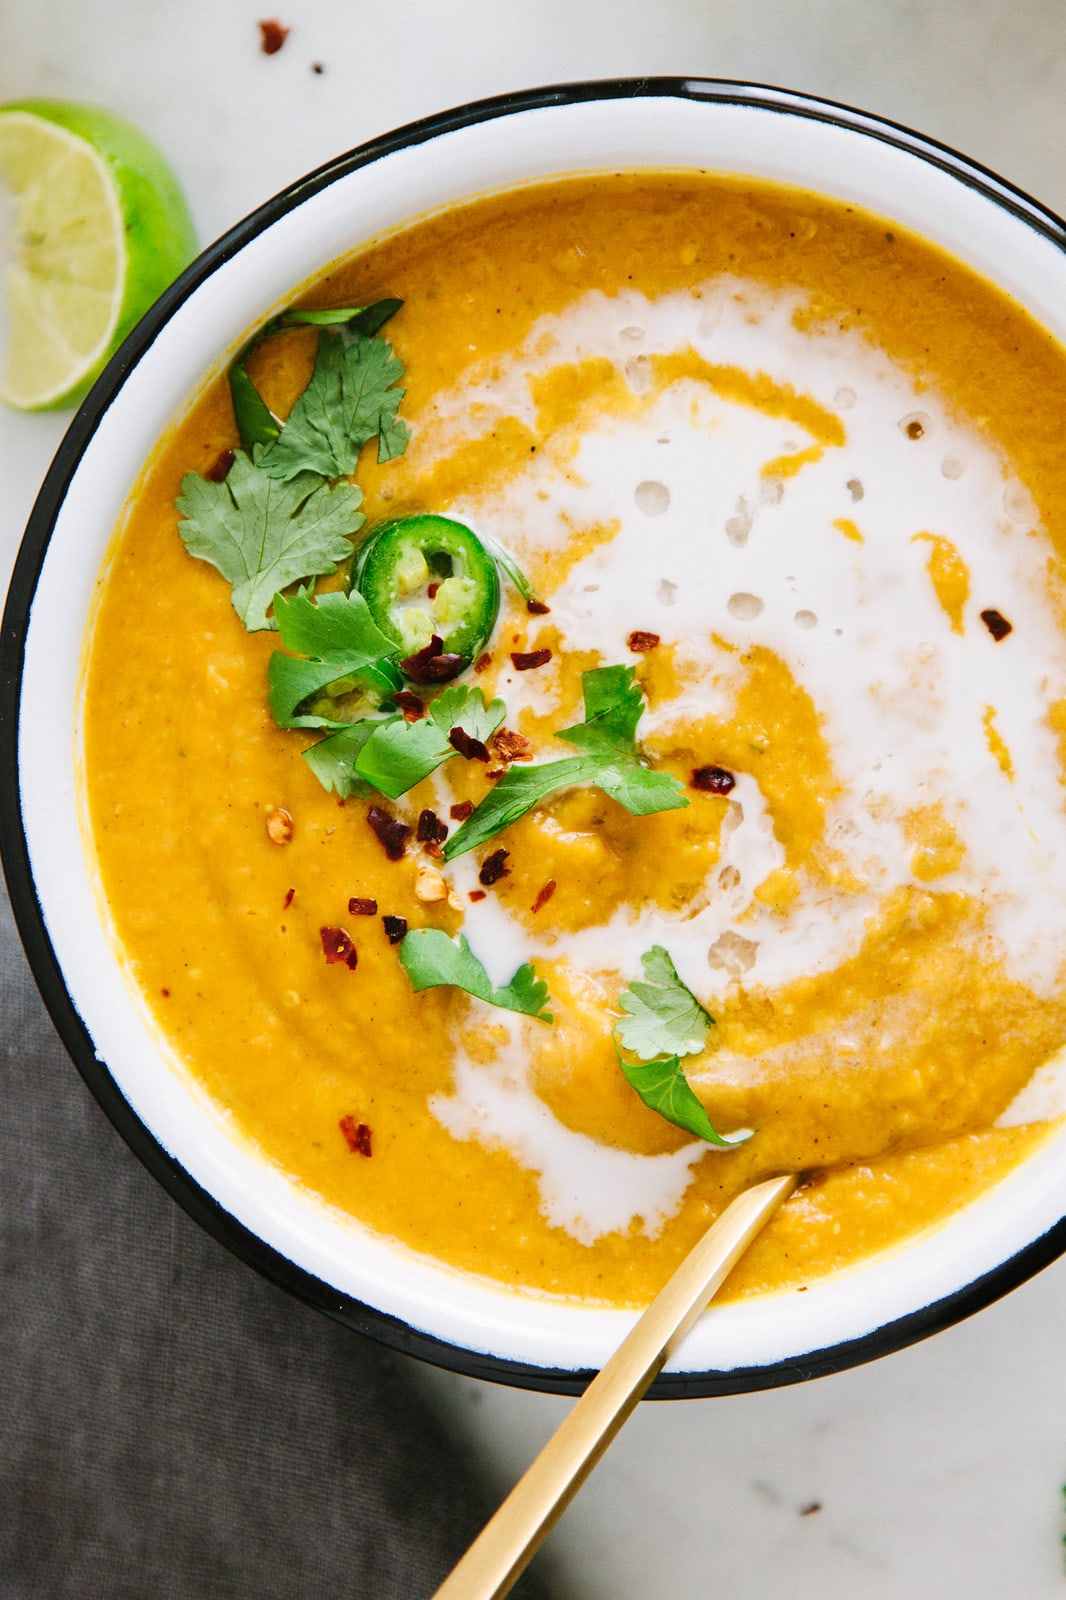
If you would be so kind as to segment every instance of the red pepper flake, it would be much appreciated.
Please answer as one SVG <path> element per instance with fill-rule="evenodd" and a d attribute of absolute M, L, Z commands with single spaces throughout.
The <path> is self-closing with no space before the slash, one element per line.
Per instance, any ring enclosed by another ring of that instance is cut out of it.
<path fill-rule="evenodd" d="M 382 919 L 385 932 L 391 945 L 397 944 L 405 937 L 408 930 L 407 920 L 401 916 L 385 914 Z"/>
<path fill-rule="evenodd" d="M 527 612 L 534 615 L 545 615 L 550 613 L 550 608 L 545 602 L 531 597 L 527 602 Z"/>
<path fill-rule="evenodd" d="M 412 681 L 422 684 L 431 684 L 445 682 L 457 676 L 463 665 L 462 655 L 443 651 L 443 638 L 435 634 L 423 649 L 408 657 L 401 660 L 400 665 L 403 671 Z"/>
<path fill-rule="evenodd" d="M 489 780 L 497 780 L 501 778 L 505 775 L 506 769 L 502 767 L 488 770 L 485 775 Z"/>
<path fill-rule="evenodd" d="M 455 804 L 450 807 L 450 815 L 453 820 L 462 822 L 472 814 L 475 806 L 471 800 L 465 800 Z"/>
<path fill-rule="evenodd" d="M 486 891 L 479 889 L 469 891 L 469 899 L 473 902 L 479 902 L 487 898 Z"/>
<path fill-rule="evenodd" d="M 372 1134 L 370 1126 L 358 1121 L 350 1114 L 341 1118 L 338 1125 L 350 1152 L 368 1157 L 372 1156 Z"/>
<path fill-rule="evenodd" d="M 710 765 L 693 770 L 690 780 L 691 786 L 698 791 L 726 796 L 734 789 L 736 782 L 734 775 L 726 769 L 718 766 Z"/>
<path fill-rule="evenodd" d="M 510 872 L 504 865 L 510 853 L 501 847 L 490 854 L 483 863 L 479 873 L 479 881 L 483 887 L 489 888 Z"/>
<path fill-rule="evenodd" d="M 495 733 L 492 741 L 494 750 L 498 758 L 505 762 L 524 761 L 533 759 L 529 747 L 529 740 L 518 733 L 504 728 Z"/>
<path fill-rule="evenodd" d="M 283 901 L 283 910 L 287 910 L 292 903 L 296 892 L 294 887 L 290 887 L 287 892 Z"/>
<path fill-rule="evenodd" d="M 432 809 L 426 808 L 419 815 L 416 831 L 416 839 L 421 843 L 431 842 L 442 843 L 447 839 L 449 831 L 447 824 L 440 820 Z"/>
<path fill-rule="evenodd" d="M 1013 631 L 1013 625 L 995 609 L 985 609 L 980 614 L 981 619 L 996 642 L 1000 641 Z"/>
<path fill-rule="evenodd" d="M 162 997 L 169 998 L 171 992 L 169 988 L 163 987 L 160 991 Z"/>
<path fill-rule="evenodd" d="M 451 729 L 448 736 L 448 741 L 457 752 L 467 760 L 476 760 L 487 763 L 489 758 L 487 748 L 482 741 L 469 735 L 461 727 L 457 726 Z"/>
<path fill-rule="evenodd" d="M 291 841 L 294 831 L 294 821 L 290 813 L 284 808 L 277 807 L 271 809 L 265 816 L 265 826 L 267 834 L 272 843 L 279 846 L 287 845 Z"/>
<path fill-rule="evenodd" d="M 658 647 L 661 641 L 659 635 L 651 631 L 635 630 L 628 635 L 627 643 L 629 650 L 634 653 L 646 653 Z"/>
<path fill-rule="evenodd" d="M 319 932 L 325 958 L 328 964 L 344 963 L 350 970 L 355 970 L 358 963 L 358 954 L 349 934 L 341 928 L 329 927 L 322 927 Z"/>
<path fill-rule="evenodd" d="M 258 25 L 261 33 L 261 49 L 264 54 L 273 55 L 281 49 L 291 30 L 275 19 L 260 21 Z"/>
<path fill-rule="evenodd" d="M 399 690 L 394 693 L 392 698 L 402 713 L 405 721 L 409 723 L 416 722 L 423 719 L 426 713 L 424 704 L 419 697 L 409 691 Z"/>
<path fill-rule="evenodd" d="M 538 893 L 531 909 L 533 913 L 537 913 L 548 903 L 555 891 L 557 886 L 556 880 L 548 880 Z"/>
<path fill-rule="evenodd" d="M 473 665 L 473 671 L 478 674 L 482 673 L 488 668 L 491 663 L 492 658 L 490 652 L 483 652 L 476 660 Z"/>
<path fill-rule="evenodd" d="M 235 459 L 235 452 L 231 449 L 226 449 L 221 452 L 213 464 L 204 475 L 210 482 L 221 483 L 226 479 Z"/>
<path fill-rule="evenodd" d="M 367 821 L 384 847 L 388 859 L 395 861 L 402 859 L 405 854 L 406 841 L 411 832 L 411 828 L 382 807 L 370 806 L 367 815 Z"/>
<path fill-rule="evenodd" d="M 350 915 L 375 916 L 378 910 L 378 904 L 375 899 L 366 897 L 351 897 L 348 902 L 348 911 Z"/>
<path fill-rule="evenodd" d="M 430 600 L 434 599 L 441 586 L 441 580 L 435 580 L 427 586 L 427 596 Z"/>
<path fill-rule="evenodd" d="M 424 853 L 434 859 L 443 859 L 443 851 L 440 843 L 434 840 L 425 842 L 423 849 Z"/>
<path fill-rule="evenodd" d="M 532 651 L 524 652 L 511 652 L 510 658 L 516 671 L 526 671 L 541 667 L 549 662 L 552 658 L 552 650 L 545 648 L 541 648 Z"/>

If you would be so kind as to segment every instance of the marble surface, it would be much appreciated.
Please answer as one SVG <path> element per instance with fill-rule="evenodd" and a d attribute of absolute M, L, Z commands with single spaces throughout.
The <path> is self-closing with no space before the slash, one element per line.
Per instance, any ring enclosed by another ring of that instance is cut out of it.
<path fill-rule="evenodd" d="M 929 0 L 810 0 L 800 7 L 783 0 L 603 0 L 412 0 L 392 10 L 351 0 L 278 0 L 279 12 L 241 0 L 186 0 L 180 8 L 157 0 L 0 0 L 0 101 L 31 94 L 99 101 L 139 122 L 168 152 L 186 186 L 205 243 L 290 180 L 362 140 L 415 117 L 486 94 L 579 77 L 685 73 L 773 83 L 838 99 L 920 128 L 994 168 L 1061 212 L 1066 210 L 1066 144 L 1060 131 L 1066 94 L 1066 10 L 1059 1 Z M 643 1600 L 728 1593 L 735 1600 L 836 1600 L 858 1595 L 887 1600 L 1052 1600 L 1066 1590 L 1062 1485 L 1066 1478 L 1066 1387 L 1061 1330 L 1066 1322 L 1066 1263 L 1061 1263 L 967 1324 L 871 1366 L 796 1389 L 722 1400 L 646 1405 L 633 1418 L 538 1559 L 566 1600 Z M 475 1383 L 411 1365 L 412 1378 L 479 1450 L 501 1494 L 562 1416 L 569 1402 Z M 5 573 L 65 418 L 0 415 L 0 572 Z M 293 30 L 278 56 L 259 53 L 257 19 L 275 14 Z"/>

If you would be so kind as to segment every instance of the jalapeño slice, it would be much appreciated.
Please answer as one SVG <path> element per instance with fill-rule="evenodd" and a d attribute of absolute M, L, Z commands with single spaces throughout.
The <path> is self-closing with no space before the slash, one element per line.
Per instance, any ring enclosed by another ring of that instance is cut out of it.
<path fill-rule="evenodd" d="M 362 546 L 353 581 L 363 595 L 376 625 L 397 644 L 402 659 L 420 652 L 436 637 L 443 641 L 443 651 L 461 657 L 463 666 L 469 665 L 484 647 L 495 625 L 500 604 L 500 585 L 495 561 L 469 527 L 442 515 L 427 513 L 399 519 L 380 526 Z"/>

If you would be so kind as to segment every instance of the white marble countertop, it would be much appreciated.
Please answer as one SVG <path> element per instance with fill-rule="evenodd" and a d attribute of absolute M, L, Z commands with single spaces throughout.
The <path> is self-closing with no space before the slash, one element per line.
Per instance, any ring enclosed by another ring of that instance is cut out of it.
<path fill-rule="evenodd" d="M 179 8 L 159 0 L 0 0 L 0 100 L 46 94 L 100 102 L 138 122 L 168 152 L 189 193 L 204 244 L 293 178 L 365 139 L 418 116 L 480 96 L 572 78 L 673 73 L 748 79 L 828 96 L 909 124 L 965 151 L 1061 212 L 1066 211 L 1066 10 L 1059 0 L 883 0 L 876 8 L 859 0 L 658 0 L 524 0 L 412 0 L 392 9 L 345 0 L 187 1 Z M 664 1597 L 728 1595 L 734 1600 L 876 1597 L 880 1600 L 1050 1600 L 1066 1592 L 1062 1485 L 1066 1480 L 1066 1261 L 964 1325 L 874 1365 L 799 1388 L 728 1399 L 642 1406 L 538 1558 L 565 1600 L 660 1600 Z M 474 1442 L 501 1494 L 564 1413 L 569 1402 L 490 1386 L 412 1366 L 427 1393 Z M 6 572 L 65 418 L 0 414 L 0 572 Z M 292 30 L 281 53 L 269 58 L 259 52 L 257 19 L 275 15 Z"/>

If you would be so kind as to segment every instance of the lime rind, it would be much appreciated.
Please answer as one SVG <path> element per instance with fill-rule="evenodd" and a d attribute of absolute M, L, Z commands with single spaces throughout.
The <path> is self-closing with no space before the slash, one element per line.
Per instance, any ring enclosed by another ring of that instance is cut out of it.
<path fill-rule="evenodd" d="M 102 109 L 50 100 L 28 100 L 0 106 L 0 175 L 14 191 L 16 214 L 15 260 L 6 277 L 11 327 L 2 398 L 22 410 L 44 410 L 77 404 L 136 322 L 196 253 L 194 226 L 177 179 L 153 144 L 128 122 Z"/>

